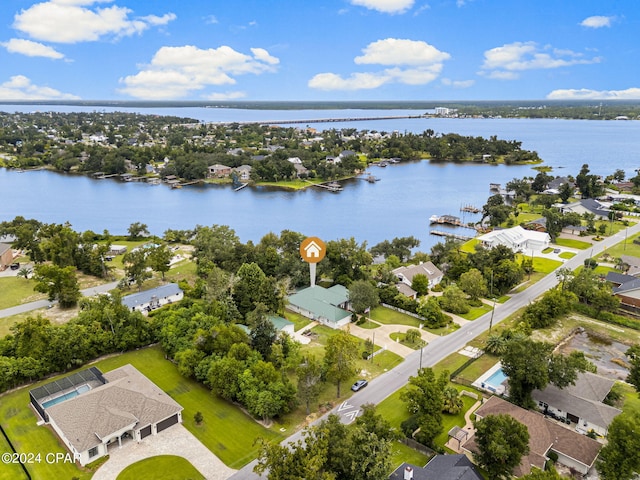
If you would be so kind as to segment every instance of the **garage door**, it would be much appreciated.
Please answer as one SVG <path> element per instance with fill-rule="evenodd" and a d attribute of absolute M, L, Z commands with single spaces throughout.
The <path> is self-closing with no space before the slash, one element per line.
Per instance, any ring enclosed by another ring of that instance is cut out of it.
<path fill-rule="evenodd" d="M 140 435 L 141 439 L 143 439 L 151 434 L 151 425 L 147 426 L 140 430 Z"/>
<path fill-rule="evenodd" d="M 164 420 L 163 420 L 157 424 L 157 432 L 160 432 L 172 425 L 178 423 L 178 414 L 175 414 L 175 415 Z"/>

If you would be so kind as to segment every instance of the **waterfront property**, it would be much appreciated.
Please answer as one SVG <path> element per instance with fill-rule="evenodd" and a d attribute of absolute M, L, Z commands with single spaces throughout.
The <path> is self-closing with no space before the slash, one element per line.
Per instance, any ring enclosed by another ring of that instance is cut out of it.
<path fill-rule="evenodd" d="M 170 283 L 156 288 L 123 297 L 121 302 L 133 311 L 137 310 L 143 313 L 145 313 L 167 304 L 179 301 L 183 298 L 184 293 L 176 283 Z"/>
<path fill-rule="evenodd" d="M 497 229 L 476 238 L 486 247 L 491 248 L 500 245 L 504 245 L 517 252 L 540 251 L 548 247 L 551 241 L 550 237 L 548 233 L 534 231 L 525 229 L 520 226 L 506 229 Z"/>
<path fill-rule="evenodd" d="M 585 434 L 592 431 L 605 437 L 610 424 L 616 416 L 620 414 L 621 410 L 602 403 L 614 385 L 614 381 L 589 372 L 584 372 L 579 374 L 574 385 L 570 385 L 562 389 L 550 384 L 543 390 L 536 390 L 532 391 L 532 397 L 544 414 L 563 421 L 579 432 Z"/>
<path fill-rule="evenodd" d="M 526 426 L 529 433 L 529 455 L 523 456 L 519 466 L 514 469 L 514 475 L 518 477 L 530 473 L 533 467 L 543 470 L 551 452 L 555 452 L 558 457 L 557 462 L 581 473 L 585 474 L 593 467 L 602 445 L 598 442 L 569 428 L 546 418 L 539 412 L 527 410 L 512 404 L 496 396 L 491 396 L 475 413 L 478 420 L 490 415 L 507 414 L 522 424 Z M 471 437 L 462 447 L 471 453 L 477 450 L 475 437 Z"/>
<path fill-rule="evenodd" d="M 421 274 L 426 276 L 429 282 L 429 289 L 440 283 L 444 275 L 443 272 L 430 261 L 422 262 L 416 265 L 411 265 L 394 269 L 392 273 L 397 276 L 398 280 L 405 285 L 411 286 L 415 275 Z"/>
<path fill-rule="evenodd" d="M 103 374 L 95 367 L 55 381 L 30 391 L 31 404 L 45 422 L 50 425 L 74 457 L 82 466 L 107 455 L 112 448 L 120 448 L 129 441 L 141 441 L 148 436 L 157 434 L 175 424 L 182 422 L 182 407 L 134 367 L 127 365 Z"/>
<path fill-rule="evenodd" d="M 290 296 L 288 308 L 312 320 L 318 321 L 332 328 L 339 328 L 349 323 L 351 319 L 351 314 L 348 310 L 349 306 L 348 290 L 343 285 L 335 285 L 327 289 L 317 285 L 316 286 L 305 288 Z"/>

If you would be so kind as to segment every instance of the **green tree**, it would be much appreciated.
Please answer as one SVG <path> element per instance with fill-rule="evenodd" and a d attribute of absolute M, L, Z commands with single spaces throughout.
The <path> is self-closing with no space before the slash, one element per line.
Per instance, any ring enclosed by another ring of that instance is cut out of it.
<path fill-rule="evenodd" d="M 322 365 L 315 357 L 310 355 L 305 358 L 296 371 L 298 381 L 297 385 L 298 397 L 305 406 L 307 415 L 310 415 L 310 407 L 311 403 L 317 401 L 322 389 Z"/>
<path fill-rule="evenodd" d="M 401 394 L 401 398 L 407 405 L 408 409 L 415 417 L 420 430 L 416 437 L 417 440 L 426 445 L 431 445 L 436 436 L 442 431 L 442 412 L 444 408 L 444 402 L 443 393 L 448 381 L 448 372 L 444 371 L 437 377 L 431 368 L 423 368 L 418 371 L 418 375 L 410 377 L 407 388 Z"/>
<path fill-rule="evenodd" d="M 349 301 L 353 310 L 357 313 L 361 314 L 365 312 L 365 310 L 372 308 L 378 304 L 379 300 L 375 286 L 368 281 L 364 280 L 356 280 L 349 287 Z"/>
<path fill-rule="evenodd" d="M 443 312 L 439 302 L 436 297 L 430 297 L 422 297 L 419 301 L 417 309 L 417 313 L 425 319 L 425 324 L 430 328 L 438 328 L 447 325 L 450 320 Z"/>
<path fill-rule="evenodd" d="M 413 328 L 406 330 L 405 337 L 405 341 L 412 344 L 415 344 L 422 339 L 420 330 Z"/>
<path fill-rule="evenodd" d="M 267 316 L 263 305 L 259 303 L 253 313 L 256 313 L 255 318 L 252 322 L 252 326 L 250 335 L 252 347 L 261 354 L 264 359 L 268 359 L 271 356 L 272 346 L 278 335 L 277 329 Z"/>
<path fill-rule="evenodd" d="M 342 382 L 352 377 L 355 373 L 355 367 L 358 356 L 359 344 L 358 340 L 347 331 L 341 330 L 328 338 L 325 350 L 324 364 L 327 378 L 336 383 L 337 389 L 337 397 L 340 398 L 340 388 Z"/>
<path fill-rule="evenodd" d="M 602 480 L 630 480 L 640 473 L 640 434 L 640 413 L 634 411 L 616 416 L 609 427 L 607 444 L 601 451 L 596 466 Z"/>
<path fill-rule="evenodd" d="M 39 292 L 48 294 L 48 299 L 51 301 L 58 300 L 61 307 L 66 308 L 75 306 L 81 296 L 74 266 L 61 267 L 51 264 L 41 264 L 34 267 L 34 278 L 36 282 L 34 289 Z"/>
<path fill-rule="evenodd" d="M 443 391 L 443 411 L 450 414 L 457 414 L 462 410 L 463 406 L 463 402 L 461 398 L 457 389 L 452 386 L 446 386 Z"/>
<path fill-rule="evenodd" d="M 509 397 L 517 404 L 524 407 L 529 407 L 533 405 L 531 394 L 533 390 L 538 389 L 542 390 L 550 383 L 562 388 L 574 383 L 577 378 L 577 374 L 582 371 L 593 370 L 593 366 L 584 356 L 582 352 L 575 351 L 567 356 L 553 353 L 554 345 L 544 342 L 538 342 L 525 337 L 517 336 L 508 341 L 504 352 L 501 356 L 502 368 L 505 374 L 509 379 Z"/>
<path fill-rule="evenodd" d="M 629 373 L 626 379 L 627 382 L 635 386 L 636 391 L 640 392 L 640 345 L 637 344 L 632 346 L 626 351 L 626 355 L 629 359 L 630 367 Z"/>
<path fill-rule="evenodd" d="M 146 224 L 138 222 L 135 222 L 129 225 L 128 231 L 129 235 L 128 239 L 131 241 L 135 241 L 149 236 L 150 233 Z"/>
<path fill-rule="evenodd" d="M 140 291 L 144 282 L 148 279 L 152 277 L 152 273 L 147 268 L 147 257 L 145 249 L 136 249 L 123 255 L 123 261 L 125 274 L 129 281 L 135 283 Z"/>
<path fill-rule="evenodd" d="M 462 274 L 458 280 L 457 284 L 462 291 L 469 295 L 470 299 L 475 301 L 488 294 L 487 282 L 481 272 L 477 268 L 473 268 Z"/>
<path fill-rule="evenodd" d="M 147 250 L 147 264 L 153 271 L 161 273 L 163 281 L 166 275 L 165 274 L 170 268 L 170 262 L 173 256 L 172 251 L 165 245 L 158 245 Z"/>
<path fill-rule="evenodd" d="M 411 288 L 416 291 L 420 295 L 426 295 L 429 290 L 429 281 L 428 277 L 424 274 L 415 274 L 412 280 Z"/>
<path fill-rule="evenodd" d="M 492 479 L 507 479 L 512 477 L 514 468 L 520 463 L 522 456 L 529 454 L 529 433 L 526 426 L 520 423 L 508 414 L 490 415 L 474 422 L 476 431 L 475 436 L 478 452 L 474 453 L 474 457 L 479 465 L 484 468 Z"/>
<path fill-rule="evenodd" d="M 520 480 L 563 480 L 564 477 L 560 476 L 556 470 L 552 466 L 550 470 L 532 469 L 531 473 L 530 473 L 521 477 L 520 476 Z"/>
<path fill-rule="evenodd" d="M 465 293 L 455 284 L 452 284 L 445 288 L 441 297 L 439 298 L 440 304 L 444 310 L 456 314 L 464 314 L 469 312 L 470 308 L 467 302 Z"/>

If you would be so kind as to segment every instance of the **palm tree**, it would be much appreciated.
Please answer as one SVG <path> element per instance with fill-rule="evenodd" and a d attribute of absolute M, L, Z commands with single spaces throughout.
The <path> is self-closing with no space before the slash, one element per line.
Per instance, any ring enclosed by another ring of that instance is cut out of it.
<path fill-rule="evenodd" d="M 492 334 L 487 337 L 485 344 L 485 352 L 496 355 L 500 355 L 505 352 L 507 340 L 506 338 L 499 334 Z"/>
<path fill-rule="evenodd" d="M 29 278 L 29 277 L 32 273 L 32 269 L 25 267 L 23 267 L 18 271 L 17 276 L 22 277 L 24 277 L 27 281 Z"/>
<path fill-rule="evenodd" d="M 456 414 L 462 410 L 463 404 L 463 400 L 459 397 L 459 393 L 456 388 L 449 386 L 444 389 L 443 394 L 443 411 L 452 414 Z"/>

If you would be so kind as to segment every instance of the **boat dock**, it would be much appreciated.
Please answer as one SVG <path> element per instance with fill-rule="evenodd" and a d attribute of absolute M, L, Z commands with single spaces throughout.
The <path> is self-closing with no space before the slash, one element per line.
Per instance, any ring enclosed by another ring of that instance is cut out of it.
<path fill-rule="evenodd" d="M 481 211 L 480 209 L 474 206 L 470 205 L 463 205 L 460 209 L 460 211 L 464 212 L 477 214 L 478 213 Z"/>
<path fill-rule="evenodd" d="M 305 180 L 312 186 L 322 188 L 328 190 L 332 192 L 339 192 L 343 190 L 343 188 L 339 183 L 334 181 L 335 182 L 317 183 L 318 184 Z"/>
<path fill-rule="evenodd" d="M 234 188 L 234 192 L 236 192 L 248 186 L 250 184 L 248 183 L 242 183 L 241 185 L 236 188 Z"/>
<path fill-rule="evenodd" d="M 430 233 L 432 235 L 447 237 L 453 238 L 459 240 L 467 241 L 472 239 L 475 237 L 471 236 L 468 236 L 447 232 L 440 230 L 431 230 Z"/>
<path fill-rule="evenodd" d="M 458 217 L 450 215 L 444 215 L 440 216 L 436 215 L 432 215 L 429 220 L 430 220 L 430 224 L 444 224 L 462 227 L 465 226 L 461 219 Z"/>

